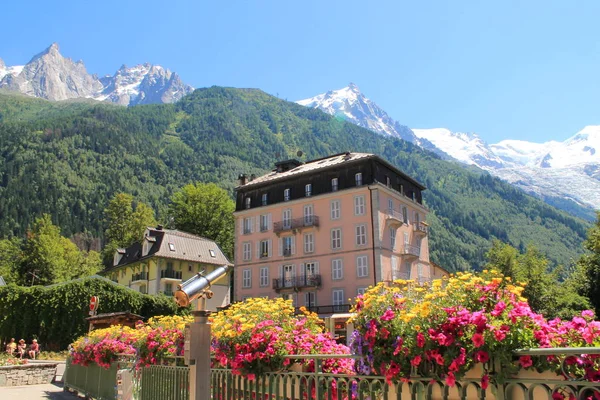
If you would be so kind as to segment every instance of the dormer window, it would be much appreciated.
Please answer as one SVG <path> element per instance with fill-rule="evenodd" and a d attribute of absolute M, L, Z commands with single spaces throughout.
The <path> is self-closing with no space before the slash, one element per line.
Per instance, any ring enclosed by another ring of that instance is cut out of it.
<path fill-rule="evenodd" d="M 356 174 L 355 175 L 355 180 L 356 186 L 361 186 L 362 184 L 362 173 L 358 173 Z"/>
<path fill-rule="evenodd" d="M 289 201 L 290 199 L 290 189 L 288 188 L 287 187 L 284 191 L 284 201 Z"/>
<path fill-rule="evenodd" d="M 209 249 L 210 256 L 214 258 L 216 258 L 216 254 L 214 250 L 213 249 Z"/>
<path fill-rule="evenodd" d="M 386 185 L 389 189 L 391 186 L 391 180 L 389 176 L 386 176 Z"/>
<path fill-rule="evenodd" d="M 269 194 L 265 193 L 263 194 L 262 195 L 262 206 L 266 206 L 268 203 L 268 195 Z"/>
<path fill-rule="evenodd" d="M 249 197 L 248 196 L 245 200 L 245 207 L 246 209 L 250 209 L 251 207 L 251 198 Z"/>
<path fill-rule="evenodd" d="M 331 190 L 333 191 L 337 191 L 338 189 L 338 178 L 333 178 L 331 181 Z"/>
<path fill-rule="evenodd" d="M 310 197 L 312 194 L 312 185 L 310 184 L 306 184 L 305 187 L 305 195 L 306 197 Z"/>
<path fill-rule="evenodd" d="M 174 243 L 168 243 L 170 251 L 174 251 L 173 252 L 175 251 L 175 247 Z"/>

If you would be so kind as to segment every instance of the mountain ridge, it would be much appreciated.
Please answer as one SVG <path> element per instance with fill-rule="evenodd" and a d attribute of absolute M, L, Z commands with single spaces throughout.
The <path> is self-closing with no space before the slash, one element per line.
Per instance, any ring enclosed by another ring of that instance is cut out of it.
<path fill-rule="evenodd" d="M 147 63 L 137 65 L 129 68 L 124 65 L 116 71 L 114 75 L 108 75 L 101 78 L 87 72 L 84 63 L 80 60 L 76 62 L 69 58 L 63 57 L 57 43 L 53 43 L 47 48 L 33 56 L 26 65 L 7 67 L 0 59 L 0 88 L 17 92 L 34 97 L 42 98 L 55 101 L 79 98 L 88 98 L 128 106 L 142 104 L 167 103 L 173 103 L 193 91 L 192 87 L 184 83 L 177 74 L 161 66 Z"/>

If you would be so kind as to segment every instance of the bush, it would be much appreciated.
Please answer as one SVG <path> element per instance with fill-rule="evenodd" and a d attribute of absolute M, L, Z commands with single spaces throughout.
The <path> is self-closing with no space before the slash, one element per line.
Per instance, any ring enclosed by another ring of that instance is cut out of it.
<path fill-rule="evenodd" d="M 43 350 L 65 350 L 69 344 L 88 331 L 88 322 L 89 300 L 91 296 L 98 296 L 100 300 L 98 313 L 127 311 L 147 317 L 158 315 L 170 315 L 178 313 L 186 313 L 188 309 L 179 309 L 173 299 L 162 295 L 156 296 L 144 295 L 97 276 L 50 286 L 21 287 L 14 285 L 0 287 L 0 337 L 8 338 L 12 337 L 37 338 Z"/>

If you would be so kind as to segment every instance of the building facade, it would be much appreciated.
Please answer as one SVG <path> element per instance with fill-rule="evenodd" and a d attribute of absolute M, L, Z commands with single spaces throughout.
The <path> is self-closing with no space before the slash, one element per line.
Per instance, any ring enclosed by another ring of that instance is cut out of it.
<path fill-rule="evenodd" d="M 155 295 L 161 293 L 171 297 L 177 289 L 177 285 L 191 278 L 198 273 L 206 274 L 223 265 L 232 265 L 214 241 L 178 230 L 168 230 L 159 226 L 155 228 L 147 228 L 142 243 L 136 243 L 125 249 L 118 249 L 115 253 L 112 267 L 105 270 L 102 274 L 117 283 L 131 288 L 145 294 Z M 212 299 L 207 300 L 207 309 L 212 310 L 225 306 L 230 303 L 230 275 L 214 283 L 210 289 L 215 293 Z"/>
<path fill-rule="evenodd" d="M 428 245 L 427 209 L 422 205 L 422 191 L 426 188 L 384 160 L 372 154 L 354 153 L 343 153 L 304 163 L 293 160 L 279 162 L 271 173 L 250 180 L 241 174 L 236 197 L 235 272 L 235 301 L 251 297 L 283 297 L 293 299 L 296 306 L 305 306 L 323 315 L 348 311 L 351 298 L 378 282 L 399 279 L 415 279 L 422 282 L 431 279 Z"/>

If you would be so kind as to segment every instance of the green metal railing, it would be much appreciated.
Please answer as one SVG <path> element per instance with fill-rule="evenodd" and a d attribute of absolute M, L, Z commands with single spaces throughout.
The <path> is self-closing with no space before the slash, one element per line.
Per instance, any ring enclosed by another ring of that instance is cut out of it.
<path fill-rule="evenodd" d="M 140 393 L 139 400 L 189 400 L 189 367 L 170 366 L 158 365 L 153 365 L 141 369 Z"/>
<path fill-rule="evenodd" d="M 100 400 L 112 400 L 116 399 L 116 378 L 118 367 L 118 363 L 113 363 L 109 369 L 105 369 L 97 365 L 93 364 L 86 366 L 77 365 L 72 363 L 69 357 L 66 362 L 66 368 L 63 376 L 64 388 L 75 391 L 84 396 Z"/>

